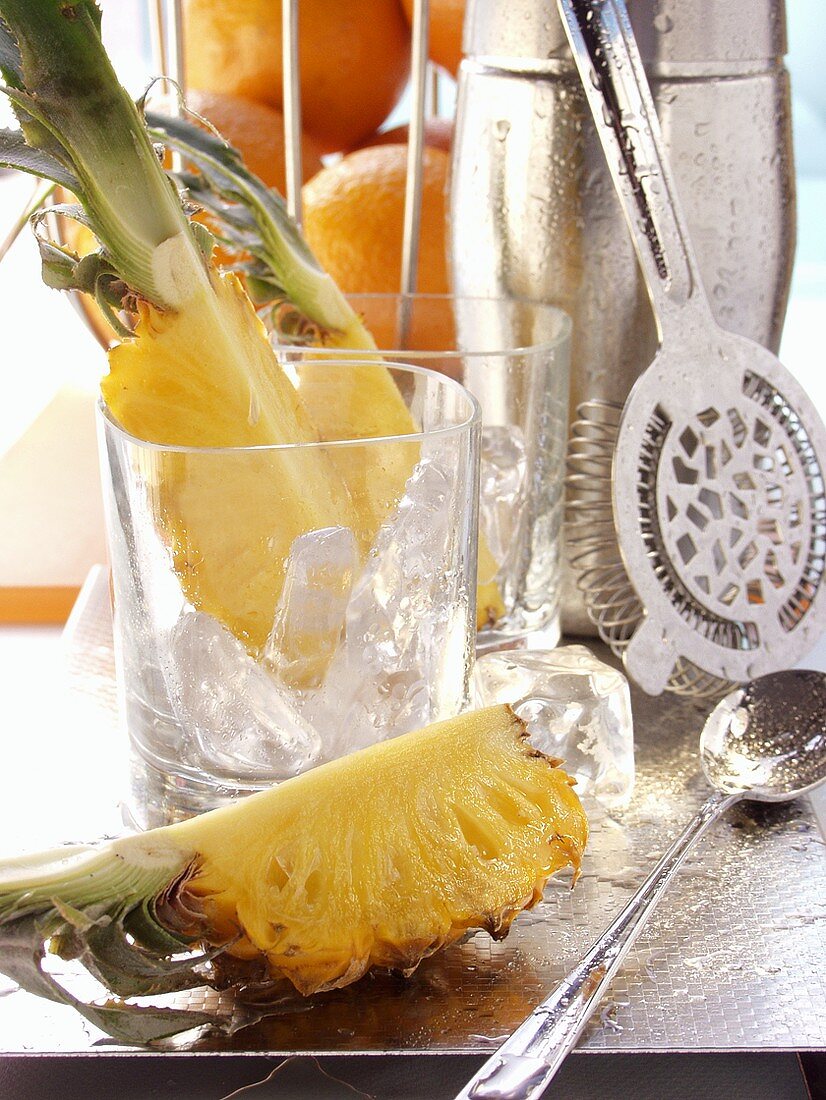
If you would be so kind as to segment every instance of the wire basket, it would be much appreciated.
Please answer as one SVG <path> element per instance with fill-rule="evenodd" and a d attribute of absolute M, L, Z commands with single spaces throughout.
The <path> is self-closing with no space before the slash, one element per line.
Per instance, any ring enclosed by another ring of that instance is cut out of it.
<path fill-rule="evenodd" d="M 434 88 L 430 103 L 437 107 L 434 75 L 428 57 L 428 32 L 429 0 L 414 0 L 411 43 L 411 116 L 409 126 L 400 290 L 402 295 L 415 294 L 419 249 L 423 177 L 424 131 L 429 87 Z M 286 200 L 288 212 L 300 225 L 302 218 L 301 192 L 302 170 L 301 134 L 302 130 L 299 71 L 299 0 L 282 0 L 283 84 L 283 105 L 285 138 Z M 185 57 L 185 25 L 182 0 L 147 0 L 153 73 L 179 90 L 185 100 L 187 87 Z M 116 337 L 90 298 L 77 292 L 71 292 L 72 301 L 87 326 L 104 349 L 112 346 Z M 25 212 L 17 218 L 6 240 L 0 246 L 0 261 L 26 223 L 29 203 Z M 50 228 L 58 242 L 67 243 L 63 219 L 55 217 Z M 50 188 L 47 203 L 61 197 Z M 400 321 L 403 335 L 407 322 L 403 315 Z"/>

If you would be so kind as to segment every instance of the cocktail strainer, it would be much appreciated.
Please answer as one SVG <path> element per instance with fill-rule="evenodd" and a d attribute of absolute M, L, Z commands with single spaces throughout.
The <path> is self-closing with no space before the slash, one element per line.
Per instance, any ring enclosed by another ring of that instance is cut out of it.
<path fill-rule="evenodd" d="M 637 382 L 618 418 L 606 405 L 588 409 L 575 430 L 572 517 L 576 529 L 573 556 L 593 619 L 622 653 L 629 674 L 651 695 L 669 689 L 704 694 L 723 692 L 728 682 L 745 680 L 792 665 L 813 646 L 826 625 L 823 577 L 826 546 L 826 495 L 821 458 L 826 452 L 826 432 L 809 398 L 771 352 L 747 339 L 723 330 L 715 322 L 700 276 L 665 154 L 657 116 L 624 4 L 619 0 L 557 0 L 586 94 L 657 316 L 660 346 L 654 361 Z M 607 488 L 621 560 L 610 551 Z"/>

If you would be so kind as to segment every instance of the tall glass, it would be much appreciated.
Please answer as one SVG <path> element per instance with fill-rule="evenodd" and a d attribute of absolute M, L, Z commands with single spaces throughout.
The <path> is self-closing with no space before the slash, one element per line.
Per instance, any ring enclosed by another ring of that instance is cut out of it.
<path fill-rule="evenodd" d="M 155 445 L 127 435 L 102 406 L 100 412 L 106 505 L 112 569 L 117 667 L 122 714 L 131 744 L 133 814 L 147 827 L 207 809 L 360 747 L 458 713 L 467 704 L 474 638 L 479 420 L 477 404 L 456 381 L 417 367 L 346 362 L 365 389 L 365 400 L 390 376 L 417 431 L 377 438 L 329 438 L 320 443 L 211 450 Z"/>
<path fill-rule="evenodd" d="M 428 295 L 365 294 L 348 297 L 363 318 L 385 358 L 429 368 L 462 383 L 479 401 L 482 417 L 481 455 L 478 644 L 481 650 L 513 645 L 527 638 L 547 648 L 558 642 L 561 587 L 561 534 L 567 436 L 571 322 L 564 312 L 549 305 L 523 300 Z M 312 349 L 313 357 L 341 355 L 341 349 Z"/>

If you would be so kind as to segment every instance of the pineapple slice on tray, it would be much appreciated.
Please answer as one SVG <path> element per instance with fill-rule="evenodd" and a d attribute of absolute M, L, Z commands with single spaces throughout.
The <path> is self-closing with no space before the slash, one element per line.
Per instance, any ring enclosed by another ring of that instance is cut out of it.
<path fill-rule="evenodd" d="M 71 1003 L 93 1022 L 121 1038 L 149 1040 L 216 1020 L 183 1011 L 111 1002 L 105 1007 L 81 1003 L 44 971 L 41 962 L 46 944 L 67 958 L 77 958 L 121 998 L 233 979 L 239 983 L 288 982 L 304 995 L 349 985 L 374 966 L 411 971 L 421 960 L 478 927 L 501 939 L 518 913 L 539 901 L 548 876 L 569 865 L 577 876 L 588 833 L 586 819 L 569 777 L 551 760 L 530 746 L 524 723 L 506 706 L 495 706 L 407 734 L 321 766 L 276 787 L 196 818 L 92 847 L 72 846 L 0 863 L 0 969 L 32 991 Z M 206 955 L 182 960 L 182 951 L 204 946 Z"/>

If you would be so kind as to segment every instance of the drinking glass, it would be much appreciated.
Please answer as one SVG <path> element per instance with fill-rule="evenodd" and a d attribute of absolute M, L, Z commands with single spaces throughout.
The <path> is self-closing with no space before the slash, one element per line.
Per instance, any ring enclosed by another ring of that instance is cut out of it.
<path fill-rule="evenodd" d="M 347 296 L 374 337 L 384 358 L 432 369 L 463 384 L 479 400 L 482 418 L 480 501 L 479 650 L 487 650 L 527 643 L 551 649 L 560 638 L 561 538 L 568 417 L 571 320 L 561 309 L 527 300 L 436 295 L 361 294 Z M 341 355 L 341 349 L 313 349 L 313 357 Z M 290 349 L 280 348 L 281 354 L 289 359 Z"/>
<path fill-rule="evenodd" d="M 122 715 L 131 745 L 133 815 L 140 825 L 151 826 L 208 809 L 356 749 L 458 713 L 467 705 L 474 644 L 479 420 L 477 403 L 456 381 L 417 366 L 346 362 L 370 396 L 376 382 L 391 376 L 417 430 L 411 433 L 364 439 L 328 438 L 317 443 L 241 448 L 192 448 L 152 444 L 126 434 L 102 405 L 99 411 L 113 592 L 116 662 Z"/>

